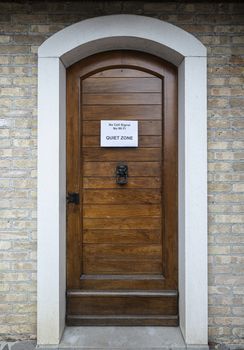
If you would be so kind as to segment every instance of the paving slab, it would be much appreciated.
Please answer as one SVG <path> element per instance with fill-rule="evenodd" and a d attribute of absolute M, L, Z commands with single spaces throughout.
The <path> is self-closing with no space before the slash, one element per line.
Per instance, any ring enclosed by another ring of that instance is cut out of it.
<path fill-rule="evenodd" d="M 100 350 L 104 349 L 115 350 L 121 349 L 126 350 L 133 349 L 131 350 L 154 349 L 170 349 L 181 350 L 185 349 L 185 344 L 179 328 L 177 327 L 66 327 L 61 341 L 59 345 L 59 349 L 65 349 L 70 348 L 86 350 L 87 349 Z"/>
<path fill-rule="evenodd" d="M 20 341 L 15 343 L 11 346 L 10 350 L 32 350 L 36 349 L 36 342 L 34 341 Z"/>
<path fill-rule="evenodd" d="M 8 344 L 2 344 L 0 348 L 2 350 L 9 350 Z"/>

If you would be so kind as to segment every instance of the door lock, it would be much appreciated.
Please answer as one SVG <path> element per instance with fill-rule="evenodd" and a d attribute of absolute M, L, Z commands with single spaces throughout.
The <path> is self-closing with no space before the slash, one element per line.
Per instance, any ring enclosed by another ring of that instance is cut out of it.
<path fill-rule="evenodd" d="M 117 164 L 116 171 L 116 182 L 117 184 L 122 185 L 127 184 L 128 180 L 127 182 L 128 174 L 128 166 L 124 164 L 119 164 L 118 166 Z"/>
<path fill-rule="evenodd" d="M 80 200 L 79 195 L 79 193 L 73 192 L 68 192 L 68 195 L 66 197 L 67 204 L 71 203 L 78 204 L 79 204 Z"/>

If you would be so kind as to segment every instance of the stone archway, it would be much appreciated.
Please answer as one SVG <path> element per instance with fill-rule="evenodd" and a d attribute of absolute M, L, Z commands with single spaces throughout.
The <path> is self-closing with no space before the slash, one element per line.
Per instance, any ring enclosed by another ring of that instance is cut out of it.
<path fill-rule="evenodd" d="M 148 17 L 131 15 L 113 15 L 88 19 L 72 25 L 57 33 L 43 43 L 39 49 L 38 78 L 38 225 L 38 344 L 59 344 L 65 325 L 65 266 L 66 256 L 65 252 L 66 208 L 65 199 L 66 195 L 65 180 L 66 169 L 65 160 L 66 108 L 65 104 L 66 68 L 80 59 L 99 52 L 116 49 L 132 49 L 152 53 L 178 66 L 179 78 L 179 260 L 180 326 L 186 345 L 207 345 L 207 164 L 206 50 L 198 40 L 188 33 L 168 23 Z"/>

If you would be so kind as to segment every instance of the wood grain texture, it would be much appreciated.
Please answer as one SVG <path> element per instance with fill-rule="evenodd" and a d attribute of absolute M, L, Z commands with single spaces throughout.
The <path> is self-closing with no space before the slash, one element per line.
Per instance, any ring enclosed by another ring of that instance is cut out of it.
<path fill-rule="evenodd" d="M 159 191 L 154 189 L 136 189 L 132 190 L 125 188 L 121 189 L 117 189 L 113 190 L 109 190 L 105 189 L 103 191 L 97 190 L 84 190 L 83 195 L 83 203 L 86 204 L 98 203 L 103 204 L 117 204 L 121 203 L 134 204 L 136 203 L 141 204 L 156 203 L 160 203 L 161 199 L 161 195 Z"/>
<path fill-rule="evenodd" d="M 83 85 L 83 90 L 86 95 L 91 93 L 95 94 L 116 93 L 124 93 L 123 94 L 142 92 L 142 93 L 151 92 L 161 92 L 161 87 L 162 83 L 161 80 L 155 77 L 153 78 L 146 78 L 126 77 L 106 78 L 96 78 L 92 77 L 84 80 Z"/>
<path fill-rule="evenodd" d="M 122 315 L 118 316 L 105 316 L 93 315 L 95 316 L 68 315 L 66 321 L 68 326 L 179 326 L 179 321 L 178 316 L 141 316 L 137 315 L 131 316 L 126 316 Z"/>
<path fill-rule="evenodd" d="M 128 259 L 132 259 L 137 260 L 138 257 L 143 258 L 161 259 L 161 248 L 159 244 L 119 244 L 113 243 L 115 244 L 84 244 L 83 249 L 84 254 L 88 258 L 96 257 L 96 256 L 116 259 L 116 258 L 124 260 Z"/>
<path fill-rule="evenodd" d="M 111 94 L 89 94 L 83 93 L 82 98 L 83 104 L 86 105 L 114 105 L 119 104 L 132 105 L 138 105 L 136 104 L 145 105 L 151 104 L 154 105 L 160 105 L 161 103 L 161 97 L 162 99 L 161 93 L 128 93 L 118 94 L 114 93 L 113 95 Z"/>
<path fill-rule="evenodd" d="M 162 123 L 163 122 L 159 121 L 147 120 L 149 121 L 141 121 L 138 126 L 139 130 L 139 135 L 143 136 L 145 135 L 149 135 L 153 136 L 162 135 Z M 83 135 L 100 135 L 100 122 L 98 121 L 84 121 L 83 124 Z"/>
<path fill-rule="evenodd" d="M 134 176 L 143 178 L 146 177 L 155 177 L 153 176 L 160 177 L 161 175 L 161 167 L 159 162 L 146 162 L 127 162 L 128 167 L 129 171 L 130 177 L 134 177 Z M 99 174 L 100 177 L 114 177 L 115 173 L 116 166 L 119 162 L 85 162 L 83 165 L 83 176 L 96 176 Z"/>
<path fill-rule="evenodd" d="M 82 109 L 83 119 L 84 121 L 89 120 L 87 121 L 106 119 L 104 120 L 114 119 L 137 120 L 161 120 L 162 116 L 162 105 L 129 105 L 131 106 L 121 104 L 119 105 L 103 105 L 99 106 L 93 105 L 83 105 Z"/>
<path fill-rule="evenodd" d="M 83 270 L 84 274 L 92 274 L 97 273 L 101 275 L 108 274 L 106 275 L 111 275 L 115 274 L 120 275 L 128 274 L 128 273 L 137 275 L 140 274 L 158 274 L 162 269 L 162 263 L 161 259 L 156 260 L 151 260 L 150 263 L 145 259 L 140 259 L 139 257 L 135 260 L 130 260 L 128 257 L 126 260 L 122 260 L 109 258 L 104 258 L 96 257 L 96 262 L 93 256 L 90 260 L 88 256 L 84 262 L 83 266 Z"/>
<path fill-rule="evenodd" d="M 160 148 L 162 144 L 162 136 L 157 136 L 151 135 L 143 136 L 139 135 L 138 141 L 139 145 L 139 147 L 145 148 L 149 147 L 150 148 Z M 100 135 L 92 136 L 91 135 L 85 136 L 84 134 L 82 144 L 83 148 L 90 147 L 99 147 L 100 143 Z"/>
<path fill-rule="evenodd" d="M 177 148 L 177 69 L 168 63 L 147 54 L 129 51 L 116 51 L 94 55 L 81 61 L 68 68 L 67 73 L 67 161 L 67 186 L 69 191 L 80 192 L 80 205 L 76 206 L 72 204 L 68 206 L 67 229 L 67 288 L 68 292 L 67 307 L 67 319 L 69 325 L 95 324 L 178 325 L 178 294 L 170 297 L 151 295 L 152 291 L 162 291 L 177 290 Z M 100 120 L 139 120 L 139 148 L 100 148 Z M 128 184 L 123 186 L 116 184 L 116 167 L 121 161 L 128 165 Z M 101 291 L 124 291 L 124 295 L 100 295 Z M 72 295 L 71 290 L 88 292 L 93 290 L 94 294 Z M 144 295 L 130 295 L 131 291 L 144 291 Z"/>
<path fill-rule="evenodd" d="M 106 229 L 83 229 L 83 243 L 121 243 L 125 244 L 132 243 L 151 243 L 149 244 L 156 243 L 161 243 L 161 229 L 156 230 L 148 229 L 119 229 L 121 230 L 114 229 L 110 229 L 104 228 Z"/>
<path fill-rule="evenodd" d="M 91 228 L 96 228 L 105 227 L 109 229 L 131 229 L 129 228 L 138 229 L 160 229 L 161 225 L 161 221 L 160 218 L 154 217 L 145 217 L 144 216 L 143 221 L 141 217 L 116 218 L 116 217 L 110 218 L 95 219 L 93 217 L 92 219 L 84 218 L 83 222 L 84 228 L 84 229 Z M 161 249 L 161 245 L 159 244 L 160 249 Z"/>
<path fill-rule="evenodd" d="M 95 313 L 99 315 L 119 315 L 172 315 L 170 314 L 177 315 L 177 297 L 157 297 L 147 296 L 139 298 L 135 296 L 113 296 L 115 297 L 103 295 L 105 296 L 97 296 L 95 301 L 93 297 L 88 296 L 80 297 L 75 297 L 71 298 L 68 306 L 71 310 L 74 315 L 80 314 L 87 315 L 91 315 Z"/>
<path fill-rule="evenodd" d="M 122 148 L 115 148 L 111 149 L 105 148 L 87 148 L 83 149 L 82 156 L 84 162 L 89 161 L 103 162 L 104 161 L 115 161 L 122 160 L 138 162 L 139 161 L 161 161 L 161 153 L 160 149 L 156 148 L 145 148 L 139 147 L 141 148 L 130 148 L 126 149 Z"/>
<path fill-rule="evenodd" d="M 123 217 L 127 218 L 130 217 L 136 217 L 140 216 L 142 217 L 161 216 L 161 205 L 148 205 L 150 204 L 142 205 L 137 205 L 137 206 L 129 204 L 126 205 L 120 204 L 112 206 L 110 205 L 85 205 L 83 212 L 83 218 L 100 218 Z"/>
<path fill-rule="evenodd" d="M 123 78 L 128 77 L 130 78 L 135 77 L 148 78 L 152 78 L 152 74 L 148 73 L 144 71 L 127 68 L 122 68 L 122 67 L 117 69 L 115 69 L 117 68 L 104 70 L 92 75 L 93 78 L 107 78 L 105 77 L 112 78 L 118 78 L 122 77 Z"/>
<path fill-rule="evenodd" d="M 113 189 L 118 188 L 118 186 L 115 181 L 115 173 L 113 177 L 83 177 L 83 188 L 86 189 Z M 124 186 L 127 188 L 142 188 L 146 189 L 151 188 L 160 188 L 161 184 L 160 178 L 158 177 L 134 177 L 130 176 L 129 182 Z M 112 210 L 111 206 L 110 209 Z"/>

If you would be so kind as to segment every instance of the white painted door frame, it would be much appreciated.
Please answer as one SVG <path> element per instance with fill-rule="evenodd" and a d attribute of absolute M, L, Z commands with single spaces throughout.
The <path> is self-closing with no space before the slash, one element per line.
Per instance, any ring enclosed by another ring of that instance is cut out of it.
<path fill-rule="evenodd" d="M 65 250 L 66 242 L 66 106 L 66 68 L 80 59 L 99 52 L 117 49 L 131 49 L 147 52 L 158 56 L 178 66 L 179 78 L 179 276 L 179 304 L 180 326 L 186 344 L 190 346 L 207 345 L 208 308 L 207 303 L 207 117 L 206 94 L 206 48 L 193 36 L 177 27 L 165 22 L 148 17 L 131 15 L 113 15 L 89 19 L 70 26 L 55 34 L 39 47 L 38 79 L 38 313 L 37 324 L 39 345 L 58 344 L 65 326 L 66 254 Z"/>

